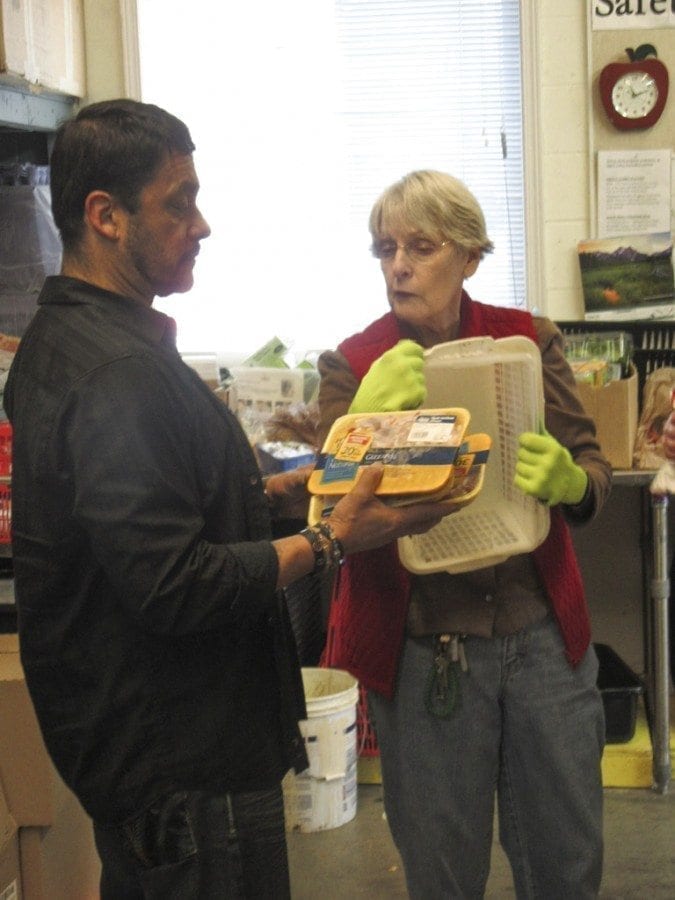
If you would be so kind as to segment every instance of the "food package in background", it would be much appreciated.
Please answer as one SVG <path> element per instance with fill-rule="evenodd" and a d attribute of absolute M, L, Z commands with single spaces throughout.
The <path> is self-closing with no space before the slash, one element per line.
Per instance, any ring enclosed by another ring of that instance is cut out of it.
<path fill-rule="evenodd" d="M 310 494 L 332 497 L 343 495 L 354 486 L 363 468 L 377 462 L 384 463 L 384 472 L 375 494 L 384 496 L 428 495 L 439 491 L 450 482 L 454 464 L 471 416 L 465 408 L 439 408 L 385 413 L 350 414 L 340 417 L 332 426 L 308 483 Z"/>
<path fill-rule="evenodd" d="M 663 449 L 662 436 L 663 427 L 671 411 L 671 393 L 675 385 L 675 367 L 660 367 L 647 375 L 643 389 L 642 406 L 637 429 L 633 458 L 634 466 L 639 469 L 659 469 L 664 462 L 665 458 Z"/>
<path fill-rule="evenodd" d="M 599 332 L 595 331 L 564 335 L 564 354 L 574 371 L 577 364 L 589 361 L 604 361 L 607 368 L 607 380 L 615 380 L 628 377 L 630 373 L 630 365 L 634 352 L 632 335 L 628 332 L 620 331 L 609 332 L 604 330 Z"/>
<path fill-rule="evenodd" d="M 309 445 L 297 442 L 268 441 L 263 443 L 256 444 L 254 450 L 262 474 L 266 475 L 288 471 L 313 463 L 316 456 L 314 449 Z"/>
<path fill-rule="evenodd" d="M 600 387 L 606 384 L 610 379 L 610 374 L 607 362 L 603 360 L 588 360 L 584 361 L 570 361 L 570 366 L 572 370 L 576 381 L 583 383 L 590 384 L 596 387 Z"/>

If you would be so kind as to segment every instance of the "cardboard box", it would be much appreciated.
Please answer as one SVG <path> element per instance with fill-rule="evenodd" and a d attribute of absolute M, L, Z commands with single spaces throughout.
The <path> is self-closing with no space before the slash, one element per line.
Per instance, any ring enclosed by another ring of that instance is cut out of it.
<path fill-rule="evenodd" d="M 7 805 L 2 788 L 0 783 L 0 900 L 21 900 L 20 868 L 18 836 L 18 829 Z"/>
<path fill-rule="evenodd" d="M 22 900 L 93 900 L 99 896 L 100 864 L 95 847 L 91 822 L 77 800 L 58 775 L 46 751 L 25 682 L 18 652 L 17 635 L 0 635 L 0 781 L 9 812 L 18 829 Z"/>
<path fill-rule="evenodd" d="M 624 379 L 612 381 L 601 387 L 581 383 L 577 385 L 582 402 L 586 411 L 595 421 L 598 439 L 603 453 L 614 469 L 631 469 L 638 421 L 638 379 L 636 369 L 631 365 L 631 375 Z"/>

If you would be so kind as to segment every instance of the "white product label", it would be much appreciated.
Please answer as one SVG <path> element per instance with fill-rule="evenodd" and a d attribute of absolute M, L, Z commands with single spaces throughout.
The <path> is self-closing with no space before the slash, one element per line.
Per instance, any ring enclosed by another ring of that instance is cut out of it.
<path fill-rule="evenodd" d="M 451 444 L 454 432 L 456 420 L 455 416 L 427 415 L 419 415 L 411 427 L 408 438 L 409 443 L 442 444 Z"/>

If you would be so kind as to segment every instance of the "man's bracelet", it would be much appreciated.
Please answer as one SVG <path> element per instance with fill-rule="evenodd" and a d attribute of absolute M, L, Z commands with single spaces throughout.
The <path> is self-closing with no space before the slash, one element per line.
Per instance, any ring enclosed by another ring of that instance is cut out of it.
<path fill-rule="evenodd" d="M 344 548 L 341 542 L 336 537 L 332 528 L 328 522 L 322 520 L 315 525 L 327 539 L 330 543 L 330 549 L 331 561 L 330 568 L 336 568 L 344 562 L 345 556 Z"/>
<path fill-rule="evenodd" d="M 318 573 L 330 571 L 336 568 L 343 562 L 345 554 L 341 543 L 336 537 L 330 525 L 323 522 L 303 529 L 300 534 L 307 539 L 314 553 L 315 562 L 313 572 Z"/>

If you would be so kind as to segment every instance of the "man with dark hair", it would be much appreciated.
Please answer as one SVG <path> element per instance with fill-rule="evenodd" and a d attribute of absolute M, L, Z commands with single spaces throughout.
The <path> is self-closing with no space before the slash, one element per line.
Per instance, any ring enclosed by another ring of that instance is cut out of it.
<path fill-rule="evenodd" d="M 58 130 L 51 162 L 53 209 L 64 243 L 62 274 L 46 279 L 36 314 L 21 342 L 5 390 L 5 406 L 14 430 L 13 485 L 13 549 L 21 655 L 27 683 L 50 755 L 92 819 L 102 865 L 102 900 L 133 898 L 282 898 L 290 895 L 280 780 L 290 767 L 301 770 L 308 764 L 297 723 L 305 714 L 302 684 L 282 589 L 312 571 L 328 571 L 347 555 L 432 527 L 451 507 L 438 503 L 393 510 L 373 496 L 383 470 L 372 467 L 334 510 L 330 522 L 273 541 L 269 509 L 293 518 L 306 508 L 306 470 L 262 480 L 248 442 L 236 419 L 177 354 L 174 321 L 152 308 L 154 297 L 190 290 L 198 247 L 210 231 L 197 206 L 198 181 L 192 159 L 193 144 L 185 125 L 162 109 L 124 99 L 87 106 Z"/>
<path fill-rule="evenodd" d="M 89 105 L 75 118 L 64 123 L 60 129 L 51 160 L 52 213 L 66 250 L 73 251 L 82 233 L 84 201 L 91 190 L 104 190 L 116 196 L 130 212 L 137 212 L 141 189 L 168 153 L 189 158 L 195 147 L 188 130 L 183 122 L 160 108 L 149 104 L 141 105 L 128 99 Z"/>

